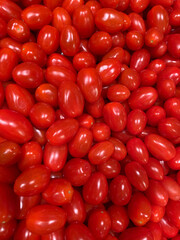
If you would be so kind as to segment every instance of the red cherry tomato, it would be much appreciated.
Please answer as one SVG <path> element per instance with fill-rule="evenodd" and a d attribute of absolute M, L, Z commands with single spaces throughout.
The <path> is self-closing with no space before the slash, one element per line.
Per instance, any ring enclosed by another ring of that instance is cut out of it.
<path fill-rule="evenodd" d="M 34 240 L 40 240 L 41 236 L 33 233 L 28 230 L 26 226 L 26 221 L 24 220 L 22 221 L 20 221 L 15 232 L 14 236 L 14 240 L 22 239 L 27 240 L 28 238 Z"/>
<path fill-rule="evenodd" d="M 120 235 L 120 239 L 123 240 L 131 240 L 133 238 L 135 240 L 144 240 L 144 239 L 148 240 L 152 240 L 154 239 L 152 234 L 150 230 L 148 228 L 144 227 L 132 227 L 127 229 Z"/>
<path fill-rule="evenodd" d="M 72 14 L 76 8 L 78 8 L 80 6 L 84 5 L 84 0 L 64 0 L 62 4 L 62 7 L 67 10 L 70 15 L 72 15 Z"/>
<path fill-rule="evenodd" d="M 30 210 L 27 215 L 26 221 L 26 225 L 28 230 L 33 232 L 33 233 L 41 235 L 46 234 L 48 234 L 58 230 L 63 227 L 66 221 L 66 214 L 64 210 L 62 208 L 55 206 L 44 204 L 42 205 L 36 206 L 30 209 Z"/>
<path fill-rule="evenodd" d="M 21 18 L 21 14 L 22 10 L 17 4 L 9 0 L 5 1 L 4 0 L 0 0 L 0 17 L 4 19 L 7 23 L 10 19 L 14 18 L 16 19 L 20 19 Z"/>
<path fill-rule="evenodd" d="M 62 31 L 63 27 L 67 25 L 71 25 L 71 18 L 69 14 L 66 10 L 67 9 L 65 9 L 61 7 L 56 7 L 53 12 L 52 25 L 60 32 Z"/>
<path fill-rule="evenodd" d="M 142 166 L 144 167 L 149 178 L 151 178 L 157 180 L 163 180 L 164 176 L 164 172 L 163 168 L 159 162 L 159 161 L 154 158 L 152 158 L 150 157 L 147 163 L 144 165 Z"/>
<path fill-rule="evenodd" d="M 168 45 L 167 45 L 169 53 L 174 57 L 176 58 L 180 58 L 180 48 L 179 44 L 180 38 L 180 34 L 173 34 L 169 36 L 168 39 Z"/>
<path fill-rule="evenodd" d="M 96 65 L 96 60 L 94 56 L 89 52 L 81 52 L 79 53 L 78 53 L 74 56 L 73 61 L 73 65 L 76 70 L 79 71 L 84 68 L 94 68 Z"/>
<path fill-rule="evenodd" d="M 65 233 L 65 238 L 68 240 L 76 240 L 83 239 L 90 240 L 94 240 L 94 238 L 92 234 L 86 225 L 83 224 L 78 222 L 73 222 L 75 223 L 72 223 L 66 228 Z"/>

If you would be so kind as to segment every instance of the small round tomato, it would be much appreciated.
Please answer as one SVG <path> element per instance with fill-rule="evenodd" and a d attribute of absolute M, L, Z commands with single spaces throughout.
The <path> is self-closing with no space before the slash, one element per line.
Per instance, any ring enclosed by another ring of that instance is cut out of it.
<path fill-rule="evenodd" d="M 152 158 L 150 157 L 147 163 L 144 165 L 142 166 L 144 167 L 149 178 L 151 178 L 157 180 L 163 180 L 164 176 L 164 172 L 163 168 L 159 162 L 159 161 L 154 158 Z"/>
<path fill-rule="evenodd" d="M 148 51 L 145 49 L 141 49 L 137 51 L 132 54 L 130 63 L 130 67 L 133 69 L 137 70 L 139 72 L 146 68 L 148 65 L 150 61 L 150 55 L 149 51 Z"/>
<path fill-rule="evenodd" d="M 140 32 L 136 31 L 132 30 L 134 31 L 129 31 L 126 35 L 126 44 L 129 49 L 133 51 L 137 51 L 137 50 L 141 49 L 144 44 L 144 40 L 143 36 Z"/>
<path fill-rule="evenodd" d="M 176 150 L 176 154 L 174 158 L 173 158 L 169 161 L 167 163 L 170 168 L 174 170 L 180 170 L 180 147 L 177 147 Z"/>
<path fill-rule="evenodd" d="M 62 7 L 67 10 L 70 15 L 72 15 L 72 14 L 76 8 L 80 7 L 80 6 L 84 5 L 84 0 L 64 0 L 62 4 Z"/>
<path fill-rule="evenodd" d="M 180 43 L 179 45 L 180 38 L 180 34 L 173 34 L 169 36 L 168 39 L 168 45 L 167 45 L 169 53 L 174 57 L 176 58 L 180 58 Z"/>
<path fill-rule="evenodd" d="M 92 132 L 94 140 L 98 142 L 104 141 L 109 139 L 109 138 L 111 134 L 111 133 L 110 129 L 108 125 L 104 123 L 98 123 L 98 122 L 94 124 L 92 128 Z"/>
<path fill-rule="evenodd" d="M 112 38 L 110 34 L 104 31 L 97 31 L 99 32 L 95 32 L 90 38 L 88 42 L 88 49 L 96 56 L 100 56 L 106 54 L 111 49 L 112 45 Z"/>
<path fill-rule="evenodd" d="M 61 0 L 43 0 L 44 5 L 45 5 L 51 10 L 52 10 L 61 5 L 63 1 Z"/>
<path fill-rule="evenodd" d="M 138 109 L 135 109 L 133 110 L 128 114 L 127 119 L 127 129 L 129 133 L 133 135 L 137 135 L 141 133 L 144 129 L 146 125 L 147 121 L 147 119 L 146 115 L 142 110 Z"/>
<path fill-rule="evenodd" d="M 98 171 L 99 171 L 105 175 L 107 177 L 105 178 L 111 179 L 119 175 L 119 174 L 121 170 L 121 166 L 120 163 L 115 159 L 111 158 L 105 162 L 98 165 L 97 167 Z"/>
<path fill-rule="evenodd" d="M 149 29 L 148 30 L 145 34 L 145 42 L 146 46 L 151 47 L 155 47 L 163 40 L 163 36 L 164 38 L 162 31 L 155 27 L 153 27 Z"/>
<path fill-rule="evenodd" d="M 54 179 L 50 180 L 50 181 L 45 190 L 42 194 L 43 200 L 44 198 L 46 202 L 50 204 L 60 206 L 71 202 L 74 191 L 72 187 L 70 182 L 65 179 L 59 178 L 61 179 Z"/>
<path fill-rule="evenodd" d="M 39 30 L 44 26 L 50 23 L 52 19 L 52 13 L 48 7 L 39 4 L 35 4 L 28 7 L 23 10 L 21 16 L 24 21 L 28 26 L 31 30 Z"/>
<path fill-rule="evenodd" d="M 84 68 L 94 68 L 96 65 L 96 60 L 94 56 L 94 55 L 89 52 L 82 52 L 78 53 L 74 56 L 73 61 L 73 65 L 76 70 L 79 71 Z"/>
<path fill-rule="evenodd" d="M 16 229 L 14 236 L 14 240 L 22 239 L 26 239 L 28 238 L 34 240 L 42 240 L 40 239 L 41 237 L 42 236 L 33 233 L 28 230 L 26 226 L 26 222 L 27 221 L 24 220 L 20 221 Z"/>
<path fill-rule="evenodd" d="M 137 31 L 144 35 L 145 31 L 146 31 L 145 22 L 143 18 L 138 14 L 134 12 L 133 12 L 129 14 L 129 17 L 131 21 L 131 25 L 129 29 L 130 31 L 133 30 Z"/>
<path fill-rule="evenodd" d="M 90 163 L 86 160 L 78 158 L 73 158 L 68 161 L 64 167 L 63 172 L 65 178 L 70 181 L 73 186 L 81 186 L 85 184 L 91 175 L 91 171 L 92 171 Z"/>
<path fill-rule="evenodd" d="M 119 102 L 123 102 L 128 99 L 130 95 L 130 91 L 129 90 L 125 85 L 121 84 L 115 84 L 113 85 L 109 87 L 108 86 L 107 97 L 110 101 Z"/>
<path fill-rule="evenodd" d="M 83 224 L 78 222 L 74 222 L 67 226 L 67 227 L 65 231 L 65 239 L 68 240 L 76 240 L 83 239 L 90 240 L 94 240 L 94 238 L 92 234 L 86 225 Z"/>
<path fill-rule="evenodd" d="M 137 89 L 140 85 L 141 81 L 139 73 L 134 69 L 128 68 L 124 70 L 121 74 L 119 78 L 119 83 L 124 85 L 131 91 L 133 91 Z"/>
<path fill-rule="evenodd" d="M 143 193 L 137 192 L 136 194 L 135 192 L 131 199 L 128 205 L 128 215 L 131 220 L 134 224 L 134 225 L 139 226 L 143 226 L 150 220 L 151 214 L 151 205 L 149 201 L 145 196 Z"/>
<path fill-rule="evenodd" d="M 27 215 L 26 222 L 27 229 L 32 232 L 39 235 L 48 234 L 58 230 L 63 227 L 66 221 L 66 214 L 64 210 L 62 208 L 55 206 L 44 204 L 43 205 L 39 205 L 34 207 L 30 209 Z"/>
<path fill-rule="evenodd" d="M 150 107 L 146 113 L 147 119 L 148 124 L 152 126 L 157 126 L 160 121 L 166 117 L 166 113 L 164 109 L 160 106 L 152 106 L 151 109 Z"/>
<path fill-rule="evenodd" d="M 144 227 L 132 227 L 127 229 L 120 235 L 120 239 L 123 240 L 132 240 L 130 239 L 139 240 L 145 240 L 143 239 L 150 240 L 154 240 L 153 236 L 151 232 L 148 228 Z"/>
<path fill-rule="evenodd" d="M 179 229 L 175 226 L 169 218 L 165 215 L 160 221 L 159 224 L 162 230 L 163 235 L 169 239 L 170 238 L 171 238 L 175 237 L 178 233 Z"/>
<path fill-rule="evenodd" d="M 168 193 L 169 199 L 176 201 L 179 201 L 180 199 L 180 185 L 172 178 L 168 176 L 165 176 L 163 180 L 162 179 L 162 183 L 165 189 Z"/>
<path fill-rule="evenodd" d="M 180 119 L 180 99 L 175 97 L 173 98 L 169 98 L 169 99 L 165 101 L 164 108 L 166 112 L 167 116 L 177 118 L 179 121 Z"/>

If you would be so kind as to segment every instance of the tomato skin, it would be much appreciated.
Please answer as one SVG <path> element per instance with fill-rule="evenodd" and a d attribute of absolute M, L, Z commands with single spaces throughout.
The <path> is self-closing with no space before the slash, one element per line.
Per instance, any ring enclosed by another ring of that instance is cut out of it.
<path fill-rule="evenodd" d="M 63 240 L 64 238 L 64 228 L 62 228 L 57 231 L 53 232 L 49 234 L 43 235 L 41 236 L 41 240 L 53 240 L 51 239 L 56 240 Z"/>
<path fill-rule="evenodd" d="M 11 80 L 12 75 L 12 71 L 14 67 L 18 64 L 18 57 L 16 53 L 12 50 L 8 48 L 1 48 L 0 51 L 0 81 L 7 81 Z M 6 69 L 6 71 L 3 70 Z"/>
<path fill-rule="evenodd" d="M 90 163 L 86 160 L 78 158 L 73 158 L 68 161 L 64 167 L 63 172 L 65 178 L 69 181 L 70 181 L 73 186 L 81 186 L 85 184 L 88 180 L 91 175 L 92 168 L 91 167 Z"/>
<path fill-rule="evenodd" d="M 0 17 L 0 39 L 2 39 L 6 37 L 7 33 L 7 24 L 4 20 L 4 19 Z"/>
<path fill-rule="evenodd" d="M 149 201 L 144 195 L 143 193 L 137 192 L 136 194 L 135 192 L 131 199 L 128 205 L 128 213 L 129 217 L 134 224 L 134 225 L 139 226 L 144 226 L 149 220 L 151 216 L 151 205 Z"/>
<path fill-rule="evenodd" d="M 68 240 L 80 240 L 78 239 L 87 240 L 95 240 L 95 239 L 90 231 L 87 226 L 83 224 L 78 222 L 74 222 L 69 225 L 68 226 L 65 231 L 65 239 Z"/>
<path fill-rule="evenodd" d="M 168 45 L 167 43 L 168 50 L 171 55 L 176 58 L 180 58 L 180 52 L 179 48 L 180 48 L 179 44 L 180 38 L 180 34 L 173 34 L 169 36 L 168 39 Z"/>
<path fill-rule="evenodd" d="M 147 163 L 143 166 L 145 169 L 149 178 L 151 178 L 155 180 L 163 180 L 164 176 L 164 173 L 163 168 L 159 162 L 159 161 L 154 158 L 152 158 L 150 157 Z"/>
<path fill-rule="evenodd" d="M 107 33 L 113 34 L 119 32 L 123 27 L 123 19 L 120 13 L 116 10 L 109 8 L 103 8 L 99 10 L 98 10 L 95 16 L 95 23 L 98 29 L 102 31 L 109 32 Z"/>
<path fill-rule="evenodd" d="M 175 9 L 170 13 L 169 17 L 169 21 L 171 26 L 178 26 L 180 21 L 179 13 L 179 9 Z"/>
<path fill-rule="evenodd" d="M 44 5 L 46 6 L 51 10 L 52 10 L 61 5 L 63 1 L 61 0 L 54 1 L 48 0 L 43 0 Z"/>
<path fill-rule="evenodd" d="M 14 187 L 14 191 L 17 195 L 22 196 L 33 196 L 33 195 L 41 193 L 46 187 L 49 182 L 50 178 L 50 173 L 49 169 L 42 165 L 37 165 L 23 171 L 18 177 L 15 182 Z"/>
<path fill-rule="evenodd" d="M 161 160 L 168 161 L 174 157 L 175 157 L 176 153 L 175 147 L 174 147 L 172 143 L 163 137 L 159 135 L 155 134 L 149 134 L 149 135 L 145 137 L 145 143 L 150 153 L 156 158 Z"/>
<path fill-rule="evenodd" d="M 86 102 L 85 107 L 88 113 L 89 114 L 94 118 L 99 118 L 103 116 L 103 110 L 105 103 L 103 97 L 101 96 L 96 102 L 92 103 L 90 103 Z"/>
<path fill-rule="evenodd" d="M 99 32 L 95 32 L 90 38 L 88 42 L 88 48 L 93 55 L 97 56 L 101 56 L 108 52 L 109 52 L 110 48 L 111 50 L 112 44 L 112 39 L 110 34 L 104 31 L 97 31 Z"/>
<path fill-rule="evenodd" d="M 113 137 L 112 136 L 109 140 L 112 144 L 113 142 L 114 147 L 114 151 L 112 155 L 112 158 L 114 158 L 119 161 L 123 160 L 126 156 L 127 155 L 127 151 L 125 146 L 124 143 L 117 138 Z"/>
<path fill-rule="evenodd" d="M 158 94 L 155 88 L 149 87 L 141 87 L 137 89 L 130 95 L 130 96 L 128 100 L 129 105 L 131 109 L 135 109 L 139 108 L 141 110 L 146 110 L 152 106 L 156 101 L 158 97 Z"/>
<path fill-rule="evenodd" d="M 7 23 L 10 19 L 14 18 L 16 19 L 20 19 L 21 18 L 21 14 L 22 10 L 17 4 L 9 0 L 5 1 L 4 0 L 0 0 L 0 17 L 4 19 Z"/>
<path fill-rule="evenodd" d="M 148 6 L 150 2 L 150 0 L 145 0 L 147 1 L 141 0 L 142 1 L 135 0 L 131 0 L 130 2 L 130 6 L 133 12 L 139 13 L 144 11 Z"/>
<path fill-rule="evenodd" d="M 147 17 L 147 22 L 150 27 L 155 27 L 159 28 L 164 34 L 167 31 L 169 23 L 169 19 L 168 14 L 164 7 L 160 5 L 157 5 L 155 6 L 148 12 Z"/>
<path fill-rule="evenodd" d="M 45 6 L 39 4 L 35 4 L 28 7 L 23 10 L 21 16 L 24 21 L 29 27 L 32 30 L 40 30 L 43 26 L 47 25 L 51 22 L 52 18 L 52 13 L 49 8 L 48 8 Z"/>
<path fill-rule="evenodd" d="M 67 119 L 61 120 L 59 120 L 53 123 L 49 128 L 46 133 L 46 137 L 49 143 L 53 145 L 60 145 L 65 144 L 71 140 L 74 137 L 78 130 L 79 126 L 79 124 L 77 120 L 68 118 Z"/>
<path fill-rule="evenodd" d="M 155 223 L 150 221 L 144 226 L 146 227 L 150 230 L 154 238 L 154 240 L 162 240 L 162 230 L 158 223 Z"/>
<path fill-rule="evenodd" d="M 152 106 L 152 107 L 148 109 L 146 113 L 147 119 L 148 124 L 152 126 L 157 126 L 160 121 L 161 123 L 161 120 L 165 119 L 166 115 L 166 113 L 164 109 L 165 108 L 163 108 L 160 106 Z"/>
<path fill-rule="evenodd" d="M 144 227 L 132 227 L 127 229 L 120 235 L 120 239 L 123 240 L 132 240 L 130 239 L 139 240 L 152 240 L 154 239 L 152 234 L 150 230 L 148 228 Z"/>
<path fill-rule="evenodd" d="M 157 28 L 155 27 L 151 27 L 153 28 L 148 29 L 145 34 L 145 42 L 146 46 L 151 47 L 155 47 L 162 41 L 164 37 L 162 32 Z"/>
<path fill-rule="evenodd" d="M 79 35 L 75 27 L 74 27 L 70 25 L 66 25 L 68 26 L 64 26 L 61 32 L 60 39 L 60 47 L 64 55 L 69 56 L 73 56 L 79 51 L 80 41 Z"/>
<path fill-rule="evenodd" d="M 0 204 L 1 210 L 0 215 L 0 219 L 1 223 L 5 223 L 15 218 L 15 201 L 11 201 L 16 198 L 15 197 L 14 193 L 12 189 L 9 184 L 0 183 L 0 195 L 1 193 Z"/>
<path fill-rule="evenodd" d="M 60 108 L 67 117 L 72 117 L 72 118 L 80 116 L 83 112 L 84 106 L 84 99 L 80 89 L 73 81 L 62 81 L 59 86 L 58 93 L 58 103 Z"/>
<path fill-rule="evenodd" d="M 121 84 L 115 84 L 113 85 L 109 87 L 108 86 L 107 96 L 110 101 L 121 102 L 123 102 L 128 99 L 130 95 L 130 91 L 129 90 L 125 85 Z"/>
<path fill-rule="evenodd" d="M 97 165 L 107 161 L 112 155 L 114 151 L 114 145 L 109 141 L 102 141 L 98 143 L 97 142 L 94 146 L 93 145 L 89 151 L 88 156 L 89 162 L 90 160 L 91 164 L 97 164 Z"/>
<path fill-rule="evenodd" d="M 121 71 L 121 64 L 119 60 L 115 59 L 107 59 L 102 61 L 97 65 L 97 67 L 96 68 L 100 76 L 103 85 L 108 85 L 112 83 L 119 75 Z"/>
<path fill-rule="evenodd" d="M 26 226 L 26 222 L 27 221 L 23 220 L 21 221 L 20 221 L 15 232 L 14 236 L 14 240 L 22 239 L 23 240 L 40 240 L 41 238 L 41 236 L 35 234 L 29 231 Z"/>
<path fill-rule="evenodd" d="M 28 212 L 30 208 L 31 208 L 39 204 L 41 199 L 41 196 L 38 194 L 36 195 L 26 197 L 22 196 L 17 196 L 16 203 L 16 219 L 20 220 L 21 219 L 25 219 Z"/>
<path fill-rule="evenodd" d="M 119 175 L 119 174 L 121 170 L 121 166 L 120 163 L 115 159 L 111 158 L 105 162 L 98 165 L 97 167 L 98 171 L 99 171 L 105 175 L 107 179 L 111 179 Z"/>
<path fill-rule="evenodd" d="M 159 97 L 162 99 L 167 99 L 173 97 L 174 97 L 176 89 L 176 86 L 173 80 L 171 79 L 162 79 L 158 81 L 156 87 L 158 91 Z"/>
<path fill-rule="evenodd" d="M 104 123 L 95 123 L 92 128 L 93 139 L 97 142 L 99 142 L 103 141 L 108 140 L 111 134 L 111 133 L 110 129 L 108 125 Z"/>
<path fill-rule="evenodd" d="M 33 62 L 37 64 L 41 67 L 45 66 L 45 65 L 47 61 L 47 57 L 45 53 L 42 49 L 37 43 L 31 42 L 27 42 L 22 45 L 21 56 L 22 61 L 25 62 Z"/>
<path fill-rule="evenodd" d="M 152 61 L 151 62 L 148 67 L 148 69 L 149 69 L 153 71 L 157 74 L 158 74 L 165 69 L 166 65 L 164 61 L 160 59 L 156 59 Z"/>
<path fill-rule="evenodd" d="M 138 71 L 139 72 L 146 68 L 148 65 L 150 61 L 150 53 L 145 49 L 141 49 L 137 51 L 132 54 L 130 62 L 130 67 Z"/>
<path fill-rule="evenodd" d="M 123 206 L 127 204 L 130 200 L 132 192 L 132 188 L 131 185 L 128 180 L 126 176 L 120 175 L 116 177 L 111 181 L 109 188 L 109 192 L 111 201 L 116 205 L 121 206 Z"/>
<path fill-rule="evenodd" d="M 46 202 L 53 205 L 61 206 L 63 205 L 71 202 L 74 191 L 72 187 L 70 182 L 65 179 L 59 178 L 61 179 L 52 179 L 49 183 L 45 190 L 42 194 L 43 200 L 44 198 Z"/>
<path fill-rule="evenodd" d="M 81 52 L 79 53 L 78 53 L 74 56 L 73 61 L 73 65 L 76 70 L 79 71 L 84 68 L 94 68 L 96 65 L 96 60 L 94 56 L 95 55 L 93 55 L 89 52 Z"/>
<path fill-rule="evenodd" d="M 150 202 L 153 204 L 164 207 L 165 206 L 167 205 L 168 199 L 168 194 L 164 187 L 163 186 L 161 182 L 154 180 L 150 179 L 152 180 L 149 180 L 149 186 L 145 193 Z"/>
<path fill-rule="evenodd" d="M 56 7 L 53 11 L 52 25 L 60 32 L 62 31 L 63 27 L 67 25 L 71 25 L 71 18 L 69 14 L 66 10 L 67 9 L 65 9 L 61 7 Z"/>
<path fill-rule="evenodd" d="M 39 44 L 46 54 L 50 55 L 51 54 L 57 50 L 59 46 L 59 33 L 57 29 L 56 28 L 49 25 L 46 25 L 39 31 L 37 39 L 37 43 Z"/>
<path fill-rule="evenodd" d="M 169 200 L 167 205 L 166 208 L 166 213 L 167 215 L 175 226 L 179 228 L 180 224 L 179 211 L 179 201 L 171 200 Z"/>
<path fill-rule="evenodd" d="M 36 234 L 42 235 L 44 234 L 48 234 L 58 230 L 59 229 L 63 227 L 66 221 L 66 215 L 64 210 L 63 209 L 56 206 L 49 205 L 45 204 L 37 206 L 36 206 L 30 209 L 30 210 L 27 215 L 26 222 L 27 229 L 31 231 Z"/>
<path fill-rule="evenodd" d="M 10 166 L 7 167 L 5 166 L 0 166 L 0 183 L 2 183 L 13 184 L 15 180 L 18 176 L 20 173 L 19 169 L 18 169 L 17 165 L 14 165 Z"/>
<path fill-rule="evenodd" d="M 11 38 L 8 37 L 4 38 L 0 40 L 0 47 L 3 48 L 8 48 L 14 51 L 18 56 L 20 58 L 21 51 L 22 45 L 22 44 L 12 39 L 12 38 Z"/>
<path fill-rule="evenodd" d="M 137 162 L 132 161 L 132 162 L 126 164 L 125 167 L 125 172 L 127 177 L 129 181 L 134 187 L 140 191 L 146 191 L 149 185 L 148 175 L 147 175 L 146 171 L 142 165 Z"/>
<path fill-rule="evenodd" d="M 128 68 L 124 70 L 121 74 L 118 80 L 119 83 L 124 85 L 131 91 L 133 91 L 137 89 L 140 85 L 141 81 L 139 73 L 134 69 Z"/>
<path fill-rule="evenodd" d="M 179 121 L 180 119 L 180 99 L 175 97 L 173 98 L 169 98 L 169 99 L 165 101 L 164 106 L 164 108 L 166 112 L 167 116 L 177 118 Z"/>
<path fill-rule="evenodd" d="M 98 239 L 102 239 L 107 236 L 108 233 L 111 227 L 111 220 L 109 215 L 107 211 L 103 210 L 105 211 L 100 210 L 96 210 L 91 213 L 88 220 L 88 227 L 91 231 L 94 237 Z"/>
<path fill-rule="evenodd" d="M 95 205 L 102 203 L 106 196 L 107 196 L 108 190 L 108 185 L 106 177 L 101 173 L 99 172 L 95 172 L 90 176 L 88 180 L 83 187 L 83 197 L 86 202 L 90 204 Z"/>
<path fill-rule="evenodd" d="M 80 127 L 78 131 L 74 137 L 69 143 L 68 146 L 69 153 L 70 153 L 72 157 L 80 158 L 85 157 L 88 153 L 92 145 L 93 140 L 93 136 L 91 131 L 85 128 Z"/>
<path fill-rule="evenodd" d="M 30 62 L 25 62 L 18 65 L 13 69 L 12 76 L 15 82 L 18 84 L 22 87 L 27 88 L 35 88 L 37 87 L 42 83 L 44 79 L 42 67 L 41 69 L 36 63 Z"/>
<path fill-rule="evenodd" d="M 11 238 L 14 234 L 17 224 L 16 220 L 14 219 L 12 220 L 11 220 L 6 223 L 1 223 L 0 226 L 0 237 L 2 240 L 6 240 Z"/>
<path fill-rule="evenodd" d="M 0 112 L 0 130 L 1 134 L 0 135 L 8 140 L 16 142 L 21 144 L 26 142 L 30 140 L 33 136 L 33 129 L 31 123 L 21 114 L 11 110 L 7 109 L 1 109 Z"/>
<path fill-rule="evenodd" d="M 136 31 L 129 31 L 126 35 L 126 44 L 129 49 L 133 51 L 136 51 L 141 49 L 144 44 L 144 38 L 142 34 L 140 32 Z"/>
<path fill-rule="evenodd" d="M 82 198 L 80 193 L 76 190 L 74 190 L 74 191 L 71 202 L 63 205 L 63 209 L 66 211 L 67 215 L 67 222 L 69 223 L 73 223 L 71 222 L 77 221 L 83 223 L 85 221 L 86 215 L 85 207 L 84 202 Z"/>
<path fill-rule="evenodd" d="M 93 15 L 91 11 L 88 6 L 82 5 L 84 6 L 80 6 L 74 10 L 72 18 L 73 25 L 77 30 L 81 39 L 84 38 L 89 38 L 93 33 L 95 29 L 94 20 Z"/>
<path fill-rule="evenodd" d="M 111 102 L 106 104 L 103 109 L 103 113 L 104 119 L 106 123 L 111 129 L 111 130 L 116 132 L 121 131 L 125 128 L 127 119 L 127 115 L 123 106 L 123 105 L 118 102 Z"/>
<path fill-rule="evenodd" d="M 22 114 L 27 117 L 29 114 L 30 109 L 31 109 L 34 104 L 34 99 L 30 92 L 28 91 L 24 88 L 16 84 L 8 84 L 8 85 L 6 88 L 5 93 L 6 97 L 6 101 L 8 105 L 9 109 L 16 111 Z"/>
<path fill-rule="evenodd" d="M 175 118 L 165 118 L 161 120 L 158 125 L 158 130 L 161 135 L 162 136 L 166 138 L 171 140 L 172 139 L 180 137 L 180 133 L 179 135 L 180 129 L 180 121 L 179 121 Z"/>
<path fill-rule="evenodd" d="M 86 101 L 87 101 L 90 103 L 92 103 L 96 101 L 100 98 L 102 89 L 102 85 L 101 80 L 96 69 L 94 68 L 84 68 L 79 71 L 77 78 L 77 82 L 81 90 Z"/>

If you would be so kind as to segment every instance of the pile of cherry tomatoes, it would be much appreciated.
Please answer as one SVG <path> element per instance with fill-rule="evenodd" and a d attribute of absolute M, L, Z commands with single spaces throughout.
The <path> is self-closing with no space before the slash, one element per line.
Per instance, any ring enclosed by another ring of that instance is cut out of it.
<path fill-rule="evenodd" d="M 11 0 L 0 0 L 0 240 L 168 240 L 180 240 L 180 84 L 180 0 Z"/>

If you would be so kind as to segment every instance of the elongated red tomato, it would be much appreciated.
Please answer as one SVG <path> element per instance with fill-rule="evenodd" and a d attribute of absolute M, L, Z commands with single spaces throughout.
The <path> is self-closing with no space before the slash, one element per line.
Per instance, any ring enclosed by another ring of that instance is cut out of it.
<path fill-rule="evenodd" d="M 0 112 L 0 136 L 1 136 L 11 141 L 22 144 L 30 140 L 33 136 L 33 128 L 30 122 L 21 114 L 11 110 L 7 109 L 1 109 Z"/>
<path fill-rule="evenodd" d="M 43 205 L 36 206 L 32 208 L 31 209 L 27 214 L 26 223 L 27 229 L 32 232 L 39 235 L 48 234 L 58 230 L 59 229 L 63 227 L 66 221 L 66 214 L 64 210 L 63 209 L 56 206 L 54 206 L 45 204 Z"/>
<path fill-rule="evenodd" d="M 168 161 L 174 157 L 175 157 L 176 153 L 175 147 L 174 147 L 172 143 L 163 137 L 159 136 L 161 135 L 153 134 L 149 134 L 149 135 L 145 137 L 145 143 L 148 149 L 152 155 L 156 158 L 161 160 Z"/>
<path fill-rule="evenodd" d="M 100 97 L 102 89 L 102 83 L 99 75 L 96 69 L 94 68 L 84 68 L 80 70 L 77 76 L 77 82 L 81 90 L 86 101 L 87 101 L 90 103 L 92 103 L 98 100 Z"/>
<path fill-rule="evenodd" d="M 58 100 L 59 106 L 60 108 L 67 117 L 71 117 L 74 118 L 79 116 L 83 113 L 84 105 L 84 99 L 80 89 L 77 84 L 72 81 L 62 81 L 59 86 L 58 93 Z"/>
<path fill-rule="evenodd" d="M 74 137 L 78 130 L 79 126 L 79 124 L 77 120 L 73 119 L 66 119 L 62 120 L 59 120 L 52 124 L 49 128 L 46 133 L 47 140 L 48 140 L 50 144 L 55 145 L 60 145 L 64 144 L 68 142 Z"/>

